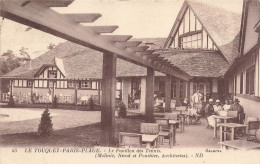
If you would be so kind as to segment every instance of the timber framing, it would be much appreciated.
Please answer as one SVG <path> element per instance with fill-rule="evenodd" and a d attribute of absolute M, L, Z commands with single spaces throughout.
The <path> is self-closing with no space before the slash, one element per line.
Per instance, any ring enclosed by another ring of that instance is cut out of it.
<path fill-rule="evenodd" d="M 68 16 L 67 14 L 61 14 L 48 7 L 65 7 L 69 5 L 73 1 L 69 0 L 45 0 L 47 1 L 39 0 L 33 0 L 28 2 L 27 0 L 2 0 L 0 9 L 2 17 L 12 20 L 51 34 L 92 49 L 103 52 L 106 54 L 117 54 L 118 57 L 122 59 L 147 68 L 152 68 L 157 71 L 175 76 L 185 80 L 191 79 L 190 75 L 184 72 L 181 72 L 170 65 L 165 65 L 161 63 L 160 65 L 156 64 L 155 60 L 145 57 L 140 53 L 131 48 L 131 44 L 136 43 L 134 46 L 139 44 L 139 42 L 128 42 L 126 41 L 132 37 L 129 35 L 122 36 L 108 35 L 100 35 L 95 28 L 89 29 L 85 26 L 79 23 L 89 20 L 94 21 L 102 15 L 97 13 L 91 14 L 81 14 L 81 19 L 79 20 L 72 16 Z M 84 15 L 89 17 L 84 19 Z M 128 48 L 125 47 L 130 45 Z"/>

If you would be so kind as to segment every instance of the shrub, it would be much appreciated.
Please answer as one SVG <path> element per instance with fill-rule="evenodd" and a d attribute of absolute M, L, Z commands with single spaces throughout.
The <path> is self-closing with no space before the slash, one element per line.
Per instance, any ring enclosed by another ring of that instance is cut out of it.
<path fill-rule="evenodd" d="M 38 127 L 38 134 L 43 137 L 50 136 L 53 131 L 53 126 L 50 115 L 49 111 L 48 106 L 47 106 L 41 117 L 41 119 L 40 123 Z"/>
<path fill-rule="evenodd" d="M 14 95 L 10 95 L 9 102 L 8 103 L 8 107 L 14 107 L 15 103 L 13 96 Z"/>
<path fill-rule="evenodd" d="M 88 101 L 88 104 L 89 110 L 94 111 L 95 110 L 95 106 L 94 101 L 92 96 L 91 96 Z"/>
<path fill-rule="evenodd" d="M 127 109 L 124 103 L 123 104 L 123 100 L 119 105 L 118 109 L 119 107 L 118 112 L 118 117 L 125 118 L 127 114 L 126 108 Z"/>
<path fill-rule="evenodd" d="M 56 95 L 55 94 L 53 101 L 53 108 L 57 108 L 58 106 L 58 99 Z"/>

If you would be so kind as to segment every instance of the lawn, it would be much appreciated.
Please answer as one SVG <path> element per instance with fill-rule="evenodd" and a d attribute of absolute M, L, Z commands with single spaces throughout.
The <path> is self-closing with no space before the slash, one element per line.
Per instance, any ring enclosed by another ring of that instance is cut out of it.
<path fill-rule="evenodd" d="M 51 114 L 56 114 L 52 119 L 54 127 L 54 131 L 51 137 L 43 138 L 39 137 L 36 133 L 40 118 L 29 119 L 29 120 L 5 122 L 0 122 L 0 132 L 6 132 L 1 134 L 0 139 L 0 146 L 15 147 L 30 147 L 37 146 L 41 147 L 45 146 L 56 147 L 81 147 L 104 146 L 101 138 L 102 134 L 101 126 L 100 121 L 100 112 L 98 111 L 93 112 L 87 111 L 82 111 L 51 109 Z M 206 121 L 203 117 L 201 120 L 202 124 L 196 125 L 185 125 L 185 131 L 181 133 L 180 130 L 177 130 L 175 147 L 182 148 L 219 148 L 218 143 L 219 139 L 215 140 L 213 137 L 213 129 L 206 129 Z M 118 140 L 118 132 L 125 132 L 140 133 L 140 124 L 146 120 L 141 116 L 129 116 L 126 118 L 116 118 L 115 135 L 117 142 Z M 35 111 L 43 111 L 43 109 L 28 109 Z"/>
<path fill-rule="evenodd" d="M 101 138 L 102 132 L 100 123 L 94 123 L 94 124 L 63 129 L 59 130 L 55 130 L 52 135 L 46 138 L 42 138 L 38 136 L 36 132 L 21 133 L 1 135 L 0 145 L 2 146 L 23 147 L 36 146 L 67 147 L 90 147 L 99 145 L 99 147 L 103 145 Z M 145 121 L 144 120 L 136 117 L 135 118 L 131 117 L 126 119 L 118 118 L 116 120 L 116 136 L 118 136 L 118 132 L 122 131 L 127 132 L 136 132 L 136 133 L 140 132 L 140 123 Z"/>

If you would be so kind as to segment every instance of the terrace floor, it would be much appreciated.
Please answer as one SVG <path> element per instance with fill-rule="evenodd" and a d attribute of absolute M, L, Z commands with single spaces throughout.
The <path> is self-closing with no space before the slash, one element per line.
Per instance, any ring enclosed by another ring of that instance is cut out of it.
<path fill-rule="evenodd" d="M 18 147 L 31 146 L 42 146 L 65 147 L 85 147 L 98 145 L 100 146 L 104 145 L 101 139 L 102 132 L 100 122 L 100 112 L 96 111 L 76 111 L 72 110 L 50 109 L 54 130 L 53 135 L 46 138 L 39 137 L 36 133 L 40 120 L 40 116 L 44 109 L 27 109 L 17 108 L 13 109 L 7 108 L 1 108 L 0 111 L 1 118 L 0 119 L 0 146 L 14 146 Z M 185 131 L 181 133 L 180 130 L 177 130 L 175 147 L 182 148 L 219 148 L 218 141 L 213 138 L 213 129 L 206 129 L 206 121 L 203 117 L 201 120 L 202 123 L 198 125 L 185 125 Z M 116 136 L 118 136 L 118 132 L 129 132 L 140 133 L 140 123 L 145 121 L 142 116 L 129 116 L 126 118 L 116 118 Z M 18 116 L 19 113 L 22 117 L 23 113 L 27 114 L 31 112 L 31 118 L 26 117 L 26 119 L 18 118 L 21 120 L 16 120 L 2 121 L 2 118 L 5 118 L 9 110 L 13 110 Z"/>

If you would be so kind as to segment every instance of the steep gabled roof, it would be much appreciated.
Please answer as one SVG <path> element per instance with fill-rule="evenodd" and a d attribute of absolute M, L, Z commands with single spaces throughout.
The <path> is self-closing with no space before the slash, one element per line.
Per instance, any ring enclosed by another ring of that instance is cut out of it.
<path fill-rule="evenodd" d="M 196 50 L 198 51 L 192 50 L 170 50 L 168 51 L 163 53 L 162 56 L 169 60 L 173 64 L 181 69 L 187 73 L 191 76 L 196 77 L 220 77 L 224 75 L 229 66 L 229 64 L 222 56 L 219 52 L 213 51 L 208 51 Z"/>
<path fill-rule="evenodd" d="M 56 64 L 61 71 L 65 73 L 65 78 L 74 79 L 101 79 L 102 75 L 103 53 L 68 41 L 58 45 L 53 49 L 42 55 L 36 58 L 31 61 L 31 69 L 29 63 L 26 64 L 4 75 L 3 77 L 16 77 L 33 78 L 36 72 L 38 72 L 43 66 Z M 147 72 L 146 68 L 118 58 L 117 61 L 117 77 L 142 76 L 146 76 Z M 159 72 L 155 72 L 155 75 L 159 76 L 163 76 L 165 75 Z M 63 62 L 61 63 L 57 65 L 57 59 Z M 141 40 L 147 40 L 145 39 L 138 39 Z M 156 38 L 155 40 L 161 40 Z M 149 39 L 149 42 L 153 40 Z M 63 68 L 61 67 L 63 63 Z"/>
<path fill-rule="evenodd" d="M 238 47 L 234 47 L 239 45 L 231 42 L 237 42 L 239 35 L 241 19 L 241 15 L 233 12 L 228 11 L 224 9 L 207 4 L 191 0 L 186 0 L 183 5 L 178 15 L 174 24 L 167 40 L 164 46 L 165 49 L 169 45 L 170 39 L 175 33 L 179 26 L 181 20 L 185 12 L 184 12 L 188 7 L 192 10 L 204 28 L 223 55 L 227 61 L 231 64 L 236 56 L 238 55 Z M 229 50 L 233 47 L 234 51 L 226 51 L 227 46 Z"/>

